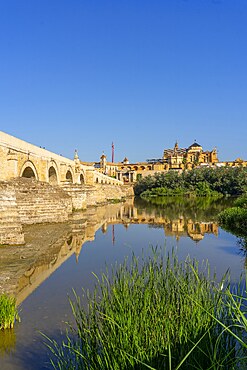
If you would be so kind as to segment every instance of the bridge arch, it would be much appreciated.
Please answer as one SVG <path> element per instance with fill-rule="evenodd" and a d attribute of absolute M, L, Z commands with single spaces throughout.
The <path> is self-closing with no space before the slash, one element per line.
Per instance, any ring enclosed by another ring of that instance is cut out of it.
<path fill-rule="evenodd" d="M 54 160 L 51 160 L 48 164 L 48 182 L 54 185 L 58 184 L 60 181 L 59 176 L 59 172 L 57 164 Z"/>
<path fill-rule="evenodd" d="M 49 183 L 54 184 L 58 184 L 58 179 L 57 172 L 54 166 L 52 164 L 49 168 L 48 173 L 48 179 Z"/>
<path fill-rule="evenodd" d="M 34 164 L 29 160 L 27 161 L 26 161 L 22 167 L 21 171 L 20 172 L 20 177 L 31 178 L 36 178 L 34 179 L 39 180 L 37 170 Z"/>
<path fill-rule="evenodd" d="M 81 168 L 79 174 L 78 181 L 80 185 L 85 184 L 86 180 L 86 175 L 85 171 Z"/>
<path fill-rule="evenodd" d="M 80 184 L 84 184 L 85 183 L 85 179 L 84 174 L 81 173 L 80 175 L 79 182 L 80 180 Z"/>
<path fill-rule="evenodd" d="M 66 179 L 66 182 L 72 183 L 74 182 L 73 179 L 73 173 L 71 168 L 69 167 L 66 172 L 66 177 L 65 175 Z"/>

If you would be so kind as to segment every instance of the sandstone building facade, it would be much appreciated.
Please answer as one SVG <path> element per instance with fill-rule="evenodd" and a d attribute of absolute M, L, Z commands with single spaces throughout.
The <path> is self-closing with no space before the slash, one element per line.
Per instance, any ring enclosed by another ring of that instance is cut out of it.
<path fill-rule="evenodd" d="M 165 149 L 163 155 L 164 167 L 166 170 L 175 169 L 179 170 L 182 169 L 191 169 L 199 165 L 215 165 L 218 161 L 217 152 L 215 148 L 211 151 L 204 151 L 201 145 L 195 142 L 187 148 L 179 148 L 178 143 L 176 142 L 173 149 Z"/>
<path fill-rule="evenodd" d="M 200 145 L 196 143 L 192 144 L 188 149 L 178 147 L 177 141 L 173 149 L 165 149 L 163 153 L 163 158 L 148 160 L 144 162 L 130 163 L 126 156 L 122 162 L 108 162 L 105 154 L 103 152 L 99 162 L 89 163 L 92 165 L 99 171 L 113 177 L 126 183 L 131 183 L 136 181 L 140 177 L 149 175 L 153 175 L 157 172 L 162 172 L 172 170 L 178 170 L 191 169 L 199 165 L 205 165 L 212 166 L 218 163 L 217 153 L 216 149 L 209 151 L 204 151 Z"/>
<path fill-rule="evenodd" d="M 108 162 L 105 154 L 103 152 L 99 162 L 93 162 L 89 164 L 93 166 L 100 172 L 115 178 L 126 183 L 131 183 L 136 182 L 139 177 L 153 175 L 158 172 L 166 172 L 170 170 L 182 171 L 185 170 L 190 170 L 197 167 L 214 167 L 227 166 L 238 167 L 240 166 L 247 167 L 247 162 L 239 158 L 234 161 L 222 162 L 219 161 L 216 148 L 209 150 L 203 150 L 203 147 L 195 141 L 194 143 L 187 148 L 179 148 L 177 141 L 173 148 L 164 150 L 162 158 L 148 160 L 144 162 L 130 163 L 126 156 L 122 162 Z M 86 165 L 86 162 L 82 163 Z"/>

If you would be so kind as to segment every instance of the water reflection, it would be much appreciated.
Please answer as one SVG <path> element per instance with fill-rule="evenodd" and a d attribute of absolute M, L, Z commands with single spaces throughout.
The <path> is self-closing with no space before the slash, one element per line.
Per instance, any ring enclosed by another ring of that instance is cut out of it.
<path fill-rule="evenodd" d="M 196 199 L 165 198 L 152 203 L 146 202 L 141 199 L 130 199 L 124 203 L 110 205 L 72 214 L 69 224 L 63 224 L 27 226 L 23 228 L 26 245 L 22 246 L 1 247 L 1 289 L 16 295 L 18 305 L 72 255 L 78 260 L 83 244 L 94 239 L 96 231 L 101 228 L 102 232 L 106 233 L 109 225 L 112 225 L 112 244 L 116 243 L 114 224 L 123 224 L 127 229 L 130 224 L 147 224 L 153 228 L 163 228 L 166 236 L 173 236 L 178 240 L 182 237 L 189 237 L 197 243 L 201 241 L 207 233 L 218 236 L 218 225 L 216 221 L 217 214 L 226 207 L 226 200 L 216 200 L 202 198 Z"/>
<path fill-rule="evenodd" d="M 181 237 L 188 236 L 196 242 L 198 242 L 203 239 L 205 234 L 213 234 L 218 237 L 218 225 L 216 221 L 216 217 L 219 212 L 226 208 L 227 204 L 229 207 L 229 200 L 222 199 L 218 200 L 211 198 L 175 198 L 164 197 L 159 199 L 153 199 L 150 203 L 141 199 L 135 201 L 140 213 L 144 212 L 146 214 L 153 215 L 155 220 L 159 219 L 163 223 L 166 236 L 175 236 L 178 241 Z"/>
<path fill-rule="evenodd" d="M 4 330 L 1 332 L 0 341 L 0 355 L 1 357 L 14 351 L 16 344 L 16 337 L 15 330 L 13 329 L 6 329 L 8 330 Z"/>
<path fill-rule="evenodd" d="M 166 217 L 172 220 L 180 218 L 181 216 L 186 219 L 190 219 L 193 221 L 209 221 L 216 220 L 218 213 L 225 209 L 226 207 L 230 207 L 233 203 L 233 199 L 229 198 L 224 198 L 218 199 L 202 197 L 192 198 L 170 197 L 162 197 L 158 198 L 155 198 L 148 201 L 143 200 L 145 199 L 138 198 L 135 200 L 135 204 L 138 208 L 138 212 L 144 212 L 147 214 L 151 214 L 157 217 L 161 216 Z"/>
<path fill-rule="evenodd" d="M 188 254 L 200 261 L 208 257 L 211 266 L 216 267 L 220 277 L 230 265 L 233 271 L 233 277 L 236 281 L 242 266 L 236 246 L 236 239 L 218 227 L 216 219 L 217 214 L 227 206 L 231 206 L 231 201 L 221 200 L 217 201 L 202 199 L 191 199 L 184 200 L 173 198 L 166 198 L 157 204 L 148 203 L 140 199 L 131 199 L 123 203 L 109 205 L 95 208 L 91 208 L 84 212 L 77 212 L 73 214 L 69 222 L 65 224 L 41 225 L 23 227 L 24 236 L 26 244 L 22 246 L 1 247 L 0 270 L 0 290 L 8 291 L 16 296 L 18 304 L 21 304 L 21 314 L 22 322 L 16 326 L 15 330 L 0 334 L 0 369 L 33 369 L 33 362 L 38 357 L 40 365 L 35 364 L 35 369 L 42 369 L 43 359 L 47 360 L 46 350 L 41 350 L 40 335 L 36 330 L 40 330 L 54 337 L 60 333 L 63 321 L 67 321 L 70 310 L 67 295 L 73 287 L 79 292 L 82 286 L 86 289 L 91 289 L 94 285 L 95 279 L 92 275 L 92 271 L 98 274 L 105 268 L 105 263 L 109 266 L 117 261 L 121 262 L 134 251 L 137 255 L 141 255 L 143 249 L 151 243 L 162 246 L 166 238 L 168 248 L 173 248 L 175 240 L 180 247 L 179 251 L 181 259 L 185 259 Z"/>
<path fill-rule="evenodd" d="M 154 199 L 151 203 L 139 198 L 138 197 L 132 205 L 128 204 L 124 205 L 118 212 L 116 219 L 111 222 L 119 223 L 123 223 L 127 228 L 130 223 L 141 224 L 148 224 L 152 227 L 156 227 L 164 228 L 165 236 L 175 236 L 178 241 L 181 237 L 188 236 L 196 242 L 198 242 L 203 239 L 205 234 L 213 234 L 218 237 L 218 225 L 216 219 L 217 214 L 228 206 L 231 200 L 219 199 L 221 200 L 215 200 L 211 198 L 196 198 L 192 199 L 176 198 L 167 198 Z M 107 228 L 107 224 L 105 224 L 102 231 L 106 232 Z"/>

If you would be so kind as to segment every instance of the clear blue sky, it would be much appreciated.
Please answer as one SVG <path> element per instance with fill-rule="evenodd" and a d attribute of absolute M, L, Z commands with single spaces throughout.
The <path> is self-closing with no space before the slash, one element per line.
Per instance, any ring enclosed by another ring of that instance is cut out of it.
<path fill-rule="evenodd" d="M 172 147 L 177 139 L 180 147 L 187 147 L 196 140 L 207 151 L 217 146 L 220 160 L 230 160 L 239 157 L 247 159 L 247 0 L 0 0 L 0 130 L 42 147 L 71 158 L 76 148 L 82 161 L 97 161 L 103 150 L 110 161 L 112 140 L 115 145 L 115 161 L 122 161 L 125 156 L 132 162 L 161 157 L 164 149 Z"/>

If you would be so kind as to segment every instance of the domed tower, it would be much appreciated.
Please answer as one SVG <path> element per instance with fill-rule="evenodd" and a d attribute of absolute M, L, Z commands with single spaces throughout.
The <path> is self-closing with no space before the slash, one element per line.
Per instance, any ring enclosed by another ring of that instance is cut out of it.
<path fill-rule="evenodd" d="M 127 164 L 129 164 L 129 161 L 127 157 L 125 157 L 122 163 L 126 165 Z"/>
<path fill-rule="evenodd" d="M 202 146 L 195 141 L 195 142 L 188 147 L 187 152 L 187 161 L 191 163 L 193 167 L 199 164 L 201 155 L 203 151 Z"/>

